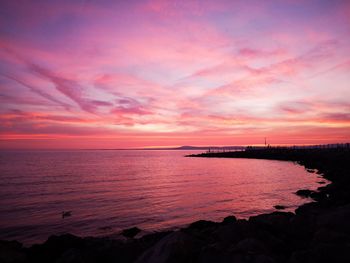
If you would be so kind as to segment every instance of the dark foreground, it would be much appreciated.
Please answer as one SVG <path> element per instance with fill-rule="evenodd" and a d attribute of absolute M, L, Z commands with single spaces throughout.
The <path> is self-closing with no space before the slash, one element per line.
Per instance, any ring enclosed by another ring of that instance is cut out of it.
<path fill-rule="evenodd" d="M 192 156 L 197 157 L 249 158 L 288 160 L 297 162 L 309 169 L 315 169 L 333 183 L 326 186 L 320 187 L 318 192 L 301 189 L 298 194 L 311 197 L 316 201 L 299 207 L 295 213 L 277 212 L 252 217 L 248 220 L 238 220 L 233 216 L 228 217 L 221 223 L 202 221 L 195 222 L 185 229 L 173 232 L 164 232 L 148 235 L 138 239 L 129 238 L 126 242 L 104 238 L 82 238 L 71 235 L 51 236 L 45 243 L 26 248 L 16 241 L 0 241 L 0 262 L 239 262 L 265 263 L 276 262 L 304 263 L 309 262 L 350 262 L 350 149 L 304 149 L 300 150 L 271 148 L 241 152 L 219 153 L 209 153 Z M 132 236 L 137 233 L 137 229 L 132 229 L 124 233 L 128 236 Z"/>

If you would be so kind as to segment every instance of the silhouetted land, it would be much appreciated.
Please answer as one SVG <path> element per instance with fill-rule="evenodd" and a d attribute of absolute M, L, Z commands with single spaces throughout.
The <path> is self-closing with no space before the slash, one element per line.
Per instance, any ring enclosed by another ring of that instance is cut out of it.
<path fill-rule="evenodd" d="M 191 156 L 195 157 L 222 158 L 252 158 L 295 161 L 309 169 L 317 169 L 320 174 L 333 183 L 320 187 L 318 192 L 301 189 L 298 194 L 311 197 L 316 201 L 306 204 L 298 208 L 295 213 L 277 212 L 250 217 L 249 220 L 238 220 L 233 216 L 225 218 L 223 222 L 198 221 L 181 230 L 151 234 L 138 239 L 131 238 L 126 241 L 121 241 L 104 238 L 82 238 L 71 235 L 51 236 L 45 243 L 27 248 L 23 248 L 21 244 L 15 241 L 0 241 L 0 262 L 205 262 L 259 262 L 263 263 L 276 262 L 302 263 L 313 262 L 350 262 L 350 152 L 349 148 L 337 149 L 289 149 L 268 148 L 264 149 L 252 149 L 241 152 L 207 153 Z M 138 232 L 134 228 L 125 233 L 131 234 Z"/>

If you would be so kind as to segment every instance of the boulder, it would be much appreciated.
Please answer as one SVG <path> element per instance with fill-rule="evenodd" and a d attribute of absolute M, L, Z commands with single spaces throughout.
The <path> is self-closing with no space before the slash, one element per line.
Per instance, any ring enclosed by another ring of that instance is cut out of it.
<path fill-rule="evenodd" d="M 350 236 L 350 225 L 349 221 L 350 215 L 350 204 L 347 205 L 338 207 L 338 208 L 325 212 L 321 214 L 317 217 L 317 226 L 320 227 L 331 229 L 338 232 L 345 233 Z"/>
<path fill-rule="evenodd" d="M 216 226 L 218 224 L 215 222 L 203 220 L 199 220 L 199 221 L 194 222 L 189 225 L 187 229 L 191 230 L 194 229 L 199 230 L 204 229 L 210 227 Z"/>
<path fill-rule="evenodd" d="M 272 212 L 274 213 L 260 215 L 251 217 L 249 218 L 249 222 L 251 222 L 259 226 L 262 226 L 266 228 L 274 231 L 283 232 L 287 232 L 289 229 L 289 223 L 290 219 L 294 216 L 294 214 L 290 212 Z"/>
<path fill-rule="evenodd" d="M 224 224 L 228 224 L 236 222 L 237 220 L 235 216 L 229 216 L 225 217 L 222 223 Z"/>
<path fill-rule="evenodd" d="M 163 238 L 152 247 L 144 252 L 136 261 L 138 263 L 162 263 L 193 262 L 194 259 L 199 252 L 202 245 L 202 242 L 194 238 L 188 234 L 182 231 L 177 231 L 168 235 Z"/>
<path fill-rule="evenodd" d="M 295 194 L 301 197 L 306 198 L 310 197 L 312 193 L 316 192 L 315 191 L 307 189 L 300 189 L 302 190 L 298 190 Z"/>
<path fill-rule="evenodd" d="M 29 256 L 31 261 L 36 262 L 49 262 L 60 257 L 63 253 L 71 249 L 80 249 L 84 247 L 84 241 L 82 238 L 69 234 L 65 234 L 58 236 L 54 235 L 50 236 L 46 242 L 41 245 L 34 245 L 29 248 Z"/>
<path fill-rule="evenodd" d="M 0 262 L 7 263 L 15 263 L 26 262 L 26 252 L 25 254 L 23 247 L 22 249 L 22 244 L 16 241 L 0 241 Z"/>
<path fill-rule="evenodd" d="M 232 262 L 231 257 L 226 249 L 222 249 L 218 244 L 210 244 L 202 248 L 198 257 L 198 262 L 203 263 L 222 262 Z"/>
<path fill-rule="evenodd" d="M 343 245 L 335 244 L 315 244 L 304 250 L 296 251 L 292 254 L 288 262 L 291 263 L 311 263 L 315 262 L 320 263 L 330 263 L 328 262 L 337 263 L 346 263 L 350 262 L 350 255 L 349 251 L 350 247 L 348 244 L 341 244 Z"/>
<path fill-rule="evenodd" d="M 245 253 L 252 254 L 258 254 L 265 253 L 266 251 L 266 249 L 263 243 L 257 239 L 253 238 L 247 238 L 240 241 L 236 244 L 235 249 Z"/>
<path fill-rule="evenodd" d="M 278 210 L 284 210 L 286 207 L 282 205 L 275 205 L 274 208 Z"/>
<path fill-rule="evenodd" d="M 131 227 L 133 228 L 126 229 L 122 231 L 122 235 L 125 237 L 129 238 L 133 238 L 135 236 L 140 232 L 141 232 L 141 229 L 140 229 L 136 227 Z"/>
<path fill-rule="evenodd" d="M 245 220 L 237 220 L 236 222 L 229 224 L 224 224 L 220 225 L 214 230 L 212 235 L 214 236 L 218 243 L 219 242 L 227 245 L 231 245 L 232 243 L 236 243 L 243 239 L 248 237 L 254 234 L 255 232 L 254 226 L 247 221 Z"/>
<path fill-rule="evenodd" d="M 349 236 L 343 233 L 334 231 L 330 229 L 326 228 L 319 228 L 314 234 L 313 238 L 313 242 L 318 243 L 333 243 L 331 244 L 343 243 L 343 244 L 348 242 L 348 244 L 350 240 Z"/>

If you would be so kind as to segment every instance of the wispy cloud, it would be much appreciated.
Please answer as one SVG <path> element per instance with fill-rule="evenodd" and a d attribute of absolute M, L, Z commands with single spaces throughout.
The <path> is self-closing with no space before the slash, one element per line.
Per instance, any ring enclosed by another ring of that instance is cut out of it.
<path fill-rule="evenodd" d="M 118 146 L 129 147 L 155 145 L 197 144 L 239 144 L 258 143 L 262 136 L 273 138 L 273 143 L 317 143 L 350 140 L 349 105 L 345 98 L 350 98 L 350 54 L 349 4 L 343 1 L 251 1 L 166 1 L 89 1 L 77 2 L 64 0 L 59 2 L 41 1 L 34 3 L 19 3 L 15 1 L 2 1 L 0 5 L 3 14 L 0 18 L 0 129 L 1 143 L 10 146 L 82 147 L 86 143 L 86 147 Z"/>

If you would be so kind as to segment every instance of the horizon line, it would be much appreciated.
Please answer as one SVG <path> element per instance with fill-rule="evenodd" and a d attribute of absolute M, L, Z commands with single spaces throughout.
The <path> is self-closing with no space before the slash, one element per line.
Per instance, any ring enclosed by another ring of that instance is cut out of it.
<path fill-rule="evenodd" d="M 298 146 L 296 147 L 305 146 L 318 146 L 335 145 L 339 145 L 350 144 L 350 142 L 341 142 L 337 143 L 317 144 L 292 144 L 284 143 L 286 144 L 281 143 L 277 144 L 255 144 L 233 145 L 191 145 L 169 146 L 157 146 L 141 147 L 119 148 L 4 148 L 0 149 L 0 151 L 6 151 L 10 150 L 17 151 L 61 151 L 74 150 L 78 151 L 85 150 L 94 150 L 98 151 L 109 150 L 196 150 L 197 147 L 199 151 L 204 148 L 235 148 L 233 147 L 242 148 L 251 146 L 256 147 L 261 147 L 265 146 L 274 147 L 279 147 L 283 146 L 288 147 Z"/>

